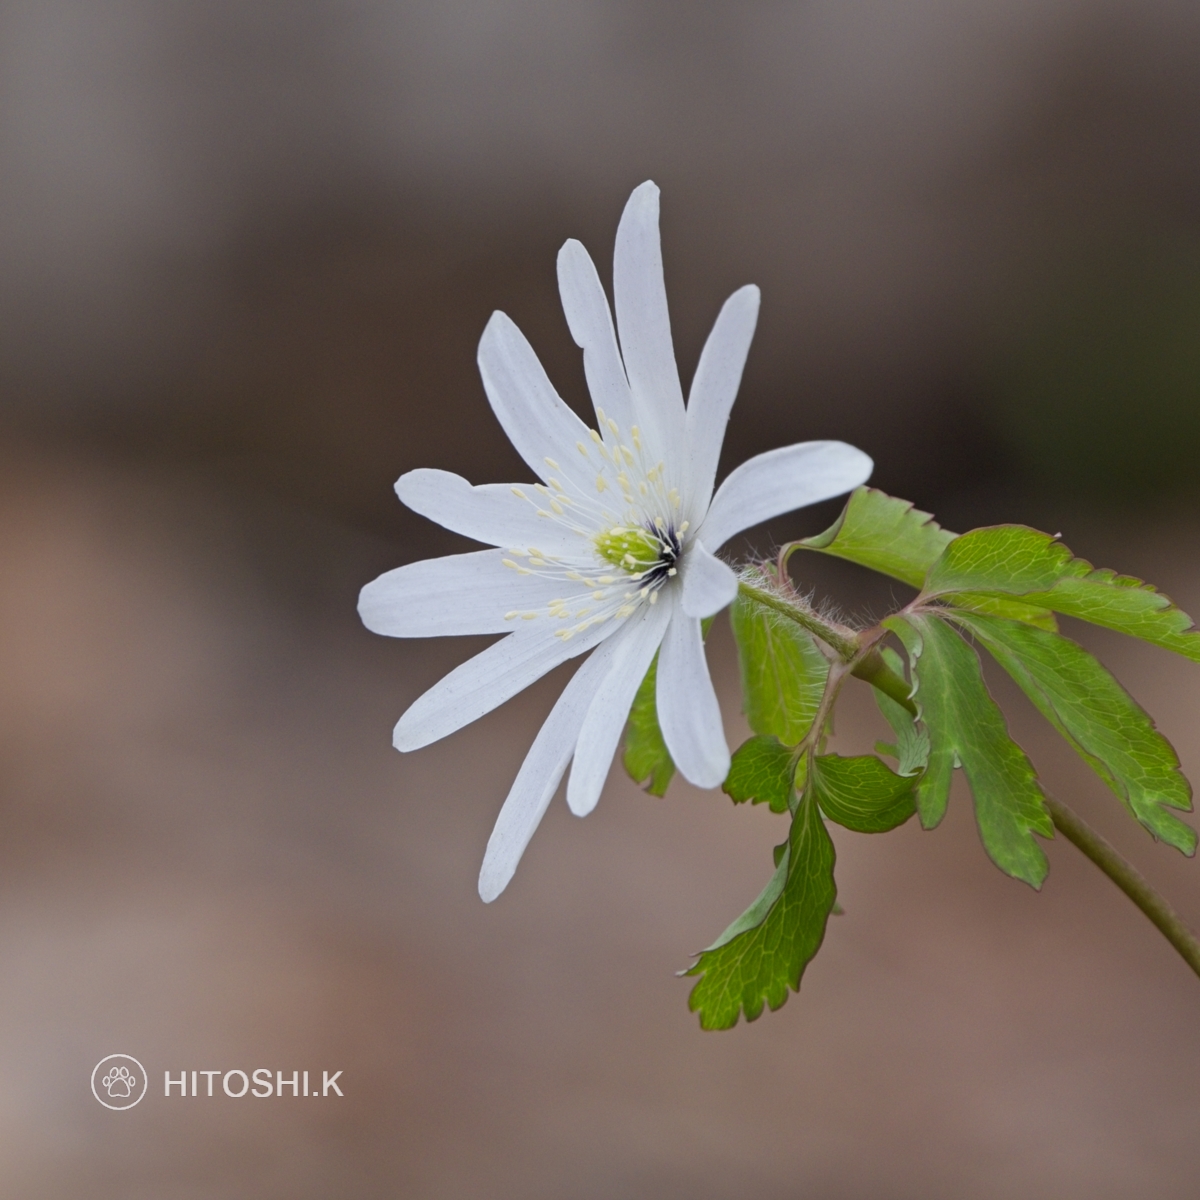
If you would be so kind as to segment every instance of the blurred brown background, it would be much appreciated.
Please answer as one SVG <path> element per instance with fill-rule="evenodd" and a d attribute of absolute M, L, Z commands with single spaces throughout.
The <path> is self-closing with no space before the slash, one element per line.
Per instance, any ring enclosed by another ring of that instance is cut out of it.
<path fill-rule="evenodd" d="M 408 702 L 478 644 L 389 642 L 364 633 L 353 610 L 358 587 L 384 568 L 466 545 L 400 508 L 390 483 L 413 465 L 444 466 L 483 482 L 524 474 L 488 410 L 474 367 L 475 342 L 494 307 L 518 321 L 573 404 L 586 394 L 555 292 L 554 252 L 567 236 L 581 237 L 607 277 L 617 216 L 634 184 L 659 182 L 675 338 L 685 379 L 724 296 L 746 281 L 763 287 L 764 312 L 727 443 L 725 464 L 792 439 L 844 437 L 876 457 L 876 483 L 936 511 L 949 527 L 1021 519 L 1054 530 L 1090 559 L 1152 578 L 1193 613 L 1200 610 L 1200 8 L 1180 2 L 705 2 L 86 3 L 46 0 L 0 4 L 0 1191 L 27 1198 L 786 1198 L 813 1200 L 1193 1197 L 1200 1160 L 1200 986 L 1130 904 L 1062 842 L 1041 896 L 998 875 L 979 848 L 965 794 L 938 832 L 837 838 L 842 904 L 820 956 L 784 1010 L 724 1035 L 701 1034 L 674 973 L 757 893 L 779 822 L 679 784 L 657 801 L 614 772 L 598 812 L 579 823 L 556 801 L 508 893 L 485 908 L 474 884 L 493 816 L 561 679 L 556 676 L 449 741 L 404 758 L 390 749 L 390 728 Z M 1198 867 L 1140 835 L 1092 776 L 996 681 L 1048 784 L 1097 823 L 1198 923 Z M 1200 675 L 1157 651 L 1088 635 L 1200 773 Z M 164 1069 L 342 1069 L 342 1100 L 162 1099 Z M 151 1092 L 132 1112 L 106 1112 L 87 1093 L 93 1062 L 119 1050 L 148 1066 Z M 892 591 L 849 569 L 805 561 L 804 579 L 857 612 L 881 615 Z M 741 736 L 732 648 L 719 629 L 712 656 L 732 739 Z M 870 698 L 854 694 L 841 721 L 839 745 L 867 749 L 877 730 Z M 759 531 L 758 545 L 823 528 L 835 504 Z"/>

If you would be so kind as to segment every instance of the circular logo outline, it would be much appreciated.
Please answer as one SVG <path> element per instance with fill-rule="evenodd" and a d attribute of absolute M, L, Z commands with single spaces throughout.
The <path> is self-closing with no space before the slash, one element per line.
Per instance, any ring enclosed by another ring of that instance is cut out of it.
<path fill-rule="evenodd" d="M 93 1069 L 91 1077 L 91 1090 L 96 1100 L 108 1109 L 116 1111 L 124 1111 L 137 1105 L 144 1097 L 148 1089 L 148 1074 L 140 1062 L 132 1056 L 125 1054 L 111 1054 L 101 1059 Z M 135 1065 L 141 1073 L 143 1081 L 142 1089 L 137 1098 L 128 1103 L 119 1105 L 113 1104 L 100 1097 L 96 1085 L 97 1074 L 103 1066 L 113 1060 L 124 1060 Z"/>

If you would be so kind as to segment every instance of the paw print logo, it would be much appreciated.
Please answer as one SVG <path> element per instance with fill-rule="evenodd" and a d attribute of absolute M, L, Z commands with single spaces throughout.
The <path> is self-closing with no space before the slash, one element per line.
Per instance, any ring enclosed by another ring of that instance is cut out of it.
<path fill-rule="evenodd" d="M 137 1081 L 130 1073 L 126 1065 L 112 1066 L 108 1073 L 101 1081 L 101 1085 L 111 1098 L 129 1098 L 132 1094 Z"/>
<path fill-rule="evenodd" d="M 94 1097 L 106 1108 L 119 1111 L 134 1107 L 144 1097 L 147 1087 L 147 1075 L 141 1064 L 130 1055 L 114 1054 L 105 1057 L 93 1068 L 91 1086 Z"/>

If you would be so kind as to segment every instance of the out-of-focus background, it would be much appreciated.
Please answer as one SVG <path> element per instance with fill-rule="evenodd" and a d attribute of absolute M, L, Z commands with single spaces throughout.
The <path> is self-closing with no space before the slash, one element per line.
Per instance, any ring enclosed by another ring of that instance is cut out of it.
<path fill-rule="evenodd" d="M 111 4 L 17 0 L 0 6 L 0 1192 L 41 1198 L 726 1198 L 841 1200 L 1193 1197 L 1200 1162 L 1200 987 L 1130 904 L 1061 841 L 1042 895 L 1000 876 L 979 849 L 965 792 L 939 831 L 837 837 L 843 907 L 801 989 L 781 1011 L 722 1035 L 700 1033 L 675 974 L 755 895 L 768 873 L 779 820 L 678 783 L 659 801 L 614 772 L 597 813 L 580 823 L 557 800 L 507 894 L 488 908 L 476 899 L 476 872 L 493 818 L 561 675 L 438 746 L 404 757 L 390 749 L 390 727 L 410 700 L 481 643 L 399 644 L 363 632 L 353 609 L 358 588 L 383 568 L 467 545 L 400 508 L 390 486 L 403 470 L 432 464 L 487 482 L 524 476 L 488 409 L 473 363 L 477 336 L 496 307 L 521 324 L 569 402 L 586 402 L 581 367 L 557 305 L 554 252 L 580 236 L 607 276 L 616 221 L 630 188 L 650 177 L 662 187 L 667 288 L 685 381 L 723 297 L 746 281 L 761 285 L 765 304 L 722 466 L 788 440 L 843 437 L 875 456 L 877 484 L 936 512 L 949 527 L 1023 520 L 1057 532 L 1085 557 L 1152 578 L 1193 613 L 1200 604 L 1200 7 L 1171 0 L 671 3 L 626 0 Z M 1014 727 L 1054 788 L 1114 839 L 1197 923 L 1199 868 L 1149 841 L 998 679 Z M 1161 652 L 1087 634 L 1200 774 L 1200 675 Z M 345 1098 L 238 1100 L 161 1096 L 164 1070 L 340 1069 Z M 87 1090 L 93 1062 L 120 1051 L 150 1069 L 150 1095 L 129 1113 L 103 1110 Z M 881 614 L 894 593 L 849 568 L 805 561 L 800 576 L 852 612 Z M 718 626 L 711 655 L 733 741 L 742 735 L 731 643 Z M 838 745 L 867 749 L 877 731 L 869 697 L 852 695 Z M 782 519 L 752 538 L 760 546 L 825 527 L 837 504 Z"/>

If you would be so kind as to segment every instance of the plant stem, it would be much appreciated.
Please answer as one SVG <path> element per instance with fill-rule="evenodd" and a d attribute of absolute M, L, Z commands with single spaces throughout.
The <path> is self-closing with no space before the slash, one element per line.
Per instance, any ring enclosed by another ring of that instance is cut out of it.
<path fill-rule="evenodd" d="M 861 633 L 822 617 L 805 604 L 797 604 L 769 590 L 740 580 L 739 589 L 741 594 L 795 622 L 827 644 L 843 663 L 852 663 L 851 674 L 869 683 L 916 715 L 917 709 L 909 694 L 909 684 L 889 668 L 874 644 L 882 634 L 878 628 Z"/>
<path fill-rule="evenodd" d="M 1095 863 L 1137 906 L 1161 932 L 1195 973 L 1200 977 L 1200 943 L 1166 899 L 1104 838 L 1061 801 L 1046 795 L 1046 803 L 1055 827 L 1085 855 Z"/>
<path fill-rule="evenodd" d="M 808 607 L 794 604 L 772 592 L 739 580 L 739 590 L 744 596 L 777 612 L 798 624 L 819 638 L 832 648 L 845 663 L 851 661 L 860 650 L 859 637 L 854 630 L 827 620 Z"/>

